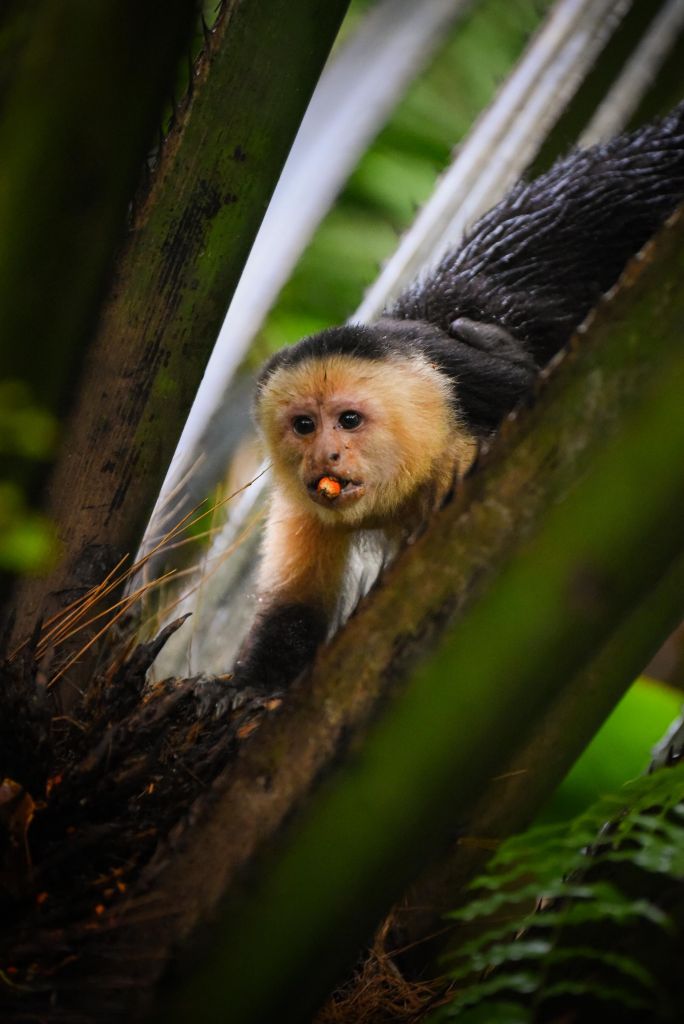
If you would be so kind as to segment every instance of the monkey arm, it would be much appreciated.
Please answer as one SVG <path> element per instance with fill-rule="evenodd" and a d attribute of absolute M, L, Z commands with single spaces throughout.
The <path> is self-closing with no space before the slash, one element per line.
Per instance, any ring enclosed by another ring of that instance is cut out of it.
<path fill-rule="evenodd" d="M 238 683 L 273 692 L 284 688 L 295 679 L 311 660 L 327 633 L 327 620 L 319 608 L 301 603 L 274 604 L 259 614 L 239 654 L 234 667 L 234 674 Z"/>
<path fill-rule="evenodd" d="M 260 607 L 255 621 L 238 655 L 234 670 L 239 683 L 272 690 L 281 689 L 293 681 L 309 663 L 326 636 L 341 591 L 349 544 L 348 533 L 322 523 L 317 517 L 290 504 L 288 500 L 275 495 L 267 523 L 258 589 Z"/>

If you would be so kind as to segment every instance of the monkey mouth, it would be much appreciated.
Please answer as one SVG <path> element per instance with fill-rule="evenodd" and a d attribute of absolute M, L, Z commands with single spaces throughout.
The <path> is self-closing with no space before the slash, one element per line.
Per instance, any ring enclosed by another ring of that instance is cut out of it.
<path fill-rule="evenodd" d="M 333 508 L 345 505 L 361 497 L 365 492 L 365 488 L 362 482 L 354 479 L 326 474 L 315 478 L 307 484 L 307 489 L 312 500 L 324 507 Z"/>

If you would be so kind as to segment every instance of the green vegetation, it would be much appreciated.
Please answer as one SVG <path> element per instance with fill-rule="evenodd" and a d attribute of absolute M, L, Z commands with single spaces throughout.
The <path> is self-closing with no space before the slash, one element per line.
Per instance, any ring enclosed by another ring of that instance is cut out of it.
<path fill-rule="evenodd" d="M 580 813 L 601 796 L 615 790 L 628 780 L 638 777 L 648 768 L 650 749 L 662 738 L 670 724 L 679 714 L 683 698 L 680 691 L 651 679 L 643 678 L 636 681 L 614 710 L 561 784 L 539 819 L 545 823 L 558 822 L 569 819 Z"/>
<path fill-rule="evenodd" d="M 681 886 L 684 872 L 684 765 L 637 780 L 604 797 L 572 821 L 527 831 L 505 842 L 492 859 L 485 874 L 472 882 L 473 899 L 461 910 L 449 916 L 467 934 L 475 927 L 476 937 L 462 942 L 447 971 L 457 990 L 452 1002 L 430 1019 L 433 1024 L 453 1020 L 465 1024 L 527 1024 L 570 996 L 579 1019 L 600 1020 L 603 1012 L 620 1013 L 620 1020 L 678 1020 L 681 1011 L 672 977 L 674 954 L 662 955 L 682 938 L 681 906 L 668 895 L 668 888 Z"/>

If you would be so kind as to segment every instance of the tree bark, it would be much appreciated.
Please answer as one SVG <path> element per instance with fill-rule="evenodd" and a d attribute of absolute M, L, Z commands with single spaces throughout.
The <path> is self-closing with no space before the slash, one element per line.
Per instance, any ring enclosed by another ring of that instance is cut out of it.
<path fill-rule="evenodd" d="M 195 15 L 195 0 L 176 0 L 140 5 L 133 0 L 104 0 L 94 5 L 85 0 L 56 0 L 46 3 L 12 4 L 2 13 L 1 53 L 0 148 L 3 154 L 0 190 L 0 311 L 0 381 L 5 388 L 16 388 L 45 414 L 60 418 L 68 406 L 116 247 L 124 231 L 128 203 L 183 49 L 188 44 Z M 45 461 L 9 451 L 3 438 L 0 477 L 21 487 L 36 502 L 46 473 Z M 6 577 L 0 581 L 0 602 L 7 597 L 11 581 Z"/>
<path fill-rule="evenodd" d="M 49 577 L 24 581 L 15 593 L 16 636 L 23 640 L 39 615 L 50 615 L 106 576 L 123 555 L 134 553 L 154 503 L 226 309 L 289 148 L 349 1 L 335 0 L 322 6 L 313 0 L 279 0 L 265 5 L 233 0 L 226 4 L 191 80 L 192 90 L 178 111 L 175 127 L 165 141 L 149 192 L 138 201 L 64 433 L 60 457 L 49 480 L 46 509 L 56 523 L 63 550 L 61 565 Z M 143 46 L 138 62 L 143 69 L 150 58 Z"/>

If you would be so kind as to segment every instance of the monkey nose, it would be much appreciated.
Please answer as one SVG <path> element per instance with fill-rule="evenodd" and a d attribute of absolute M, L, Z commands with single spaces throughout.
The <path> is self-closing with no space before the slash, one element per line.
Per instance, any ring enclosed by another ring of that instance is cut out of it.
<path fill-rule="evenodd" d="M 328 458 L 329 462 L 334 463 L 338 462 L 340 458 L 340 453 L 335 451 L 328 453 Z"/>

